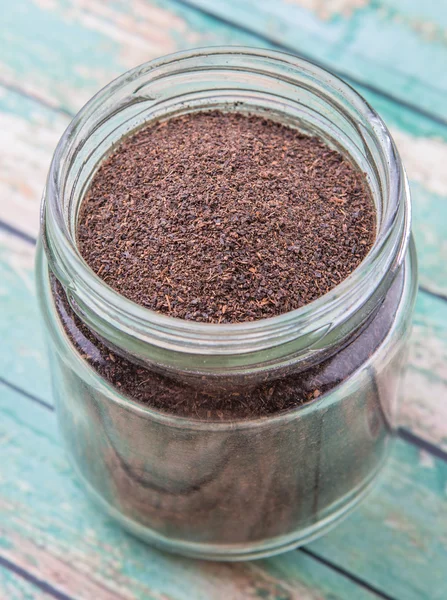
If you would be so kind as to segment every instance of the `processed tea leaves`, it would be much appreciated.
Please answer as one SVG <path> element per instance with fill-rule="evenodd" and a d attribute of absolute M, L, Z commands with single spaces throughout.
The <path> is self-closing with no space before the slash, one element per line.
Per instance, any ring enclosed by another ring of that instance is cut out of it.
<path fill-rule="evenodd" d="M 235 323 L 275 316 L 300 307 L 323 295 L 342 281 L 361 263 L 373 244 L 375 232 L 375 208 L 364 175 L 339 153 L 317 138 L 259 116 L 213 111 L 185 115 L 147 126 L 122 141 L 97 171 L 81 208 L 78 226 L 78 246 L 86 262 L 105 282 L 124 296 L 145 307 L 177 318 L 210 323 Z"/>
<path fill-rule="evenodd" d="M 260 116 L 213 111 L 186 115 L 152 124 L 125 138 L 97 170 L 81 207 L 76 238 L 82 256 L 99 277 L 124 296 L 145 307 L 177 318 L 210 323 L 235 323 L 275 316 L 302 306 L 321 296 L 345 279 L 360 264 L 374 243 L 376 214 L 365 176 L 338 152 L 319 139 Z M 267 416 L 317 399 L 345 379 L 372 353 L 388 331 L 394 308 L 389 297 L 369 326 L 319 364 L 296 373 L 292 367 L 273 380 L 269 377 L 228 382 L 223 386 L 211 377 L 194 382 L 153 370 L 133 361 L 96 336 L 77 315 L 58 280 L 51 279 L 56 308 L 66 332 L 79 354 L 107 381 L 125 395 L 160 411 L 202 419 L 231 419 Z"/>
<path fill-rule="evenodd" d="M 52 290 L 56 309 L 65 331 L 79 355 L 107 381 L 126 396 L 158 410 L 173 414 L 207 420 L 212 419 L 222 420 L 259 417 L 280 412 L 319 398 L 349 377 L 368 359 L 383 341 L 390 329 L 398 306 L 402 291 L 403 277 L 400 273 L 375 316 L 363 330 L 348 344 L 339 349 L 335 354 L 313 367 L 297 373 L 283 374 L 275 380 L 261 381 L 254 385 L 235 385 L 233 389 L 221 389 L 218 383 L 209 378 L 205 385 L 199 387 L 154 371 L 152 368 L 146 368 L 111 350 L 90 331 L 73 310 L 62 287 L 56 278 L 52 276 Z M 373 403 L 379 394 L 378 381 L 372 370 L 366 387 Z M 379 384 L 386 387 L 386 380 Z"/>

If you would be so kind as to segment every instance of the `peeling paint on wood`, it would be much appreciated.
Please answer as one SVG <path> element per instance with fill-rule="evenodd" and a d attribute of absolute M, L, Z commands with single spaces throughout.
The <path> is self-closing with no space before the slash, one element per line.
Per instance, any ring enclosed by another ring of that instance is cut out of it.
<path fill-rule="evenodd" d="M 280 559 L 265 560 L 255 565 L 211 563 L 180 558 L 161 553 L 141 543 L 124 532 L 89 503 L 68 466 L 57 436 L 54 414 L 1 386 L 0 399 L 0 438 L 7 432 L 3 447 L 13 459 L 2 472 L 0 487 L 0 528 L 4 531 L 0 543 L 0 553 L 30 572 L 47 578 L 55 588 L 75 598 L 99 599 L 124 598 L 147 600 L 249 600 L 345 600 L 349 598 L 372 600 L 373 595 L 360 591 L 353 583 L 312 559 L 301 561 L 299 553 L 291 552 L 284 562 Z M 28 487 L 25 491 L 21 482 L 26 482 Z"/>
<path fill-rule="evenodd" d="M 285 0 L 286 3 L 294 4 L 317 14 L 322 19 L 326 20 L 331 18 L 336 15 L 342 15 L 345 17 L 349 17 L 356 11 L 366 7 L 370 2 L 370 0 Z"/>
<path fill-rule="evenodd" d="M 410 183 L 412 202 L 412 228 L 415 236 L 418 254 L 420 284 L 429 291 L 442 295 L 447 299 L 447 197 L 441 197 L 427 192 L 421 185 Z"/>
<path fill-rule="evenodd" d="M 21 386 L 30 393 L 43 397 L 50 396 L 50 382 L 46 352 L 43 336 L 42 324 L 38 314 L 33 275 L 34 248 L 18 239 L 1 233 L 0 270 L 0 377 L 6 377 L 14 384 Z"/>
<path fill-rule="evenodd" d="M 1 550 L 3 557 L 11 560 L 18 566 L 37 578 L 52 582 L 53 586 L 59 591 L 75 598 L 99 598 L 106 600 L 132 600 L 133 596 L 128 591 L 121 589 L 113 581 L 114 591 L 104 582 L 100 582 L 83 573 L 72 561 L 68 562 L 62 556 L 56 556 L 54 552 L 45 547 L 42 543 L 37 543 L 22 535 L 16 533 L 15 528 L 11 527 L 7 529 L 0 529 L 0 536 L 8 541 L 8 547 Z M 15 510 L 13 509 L 24 510 L 21 506 L 9 506 L 2 503 L 2 511 Z M 147 600 L 163 600 L 159 595 L 149 595 Z M 12 521 L 20 521 L 20 517 L 14 516 L 13 511 L 10 517 Z"/>
<path fill-rule="evenodd" d="M 161 2 L 137 0 L 106 3 L 99 0 L 67 0 L 63 2 L 52 3 L 45 8 L 31 0 L 17 0 L 4 6 L 2 10 L 2 25 L 0 29 L 0 46 L 9 50 L 0 56 L 0 80 L 35 95 L 50 104 L 75 112 L 99 89 L 119 74 L 141 63 L 170 52 L 189 47 L 237 43 L 256 45 L 256 36 L 241 35 L 224 25 L 216 25 L 213 18 L 196 16 L 194 12 L 168 0 Z"/>
<path fill-rule="evenodd" d="M 356 599 L 374 597 L 334 571 L 326 575 L 327 568 L 294 550 L 282 556 L 249 564 L 208 563 L 174 557 L 153 550 L 124 533 L 91 505 L 79 487 L 59 445 L 54 414 L 12 391 L 2 388 L 0 395 L 0 440 L 6 434 L 3 448 L 13 457 L 3 469 L 0 487 L 0 525 L 6 533 L 7 547 L 0 550 L 33 572 L 48 573 L 61 590 L 96 590 L 96 598 L 107 598 L 110 589 L 118 596 L 149 599 L 202 600 L 239 600 Z M 352 570 L 372 585 L 398 598 L 409 600 L 424 597 L 440 600 L 447 591 L 443 571 L 447 540 L 446 522 L 442 518 L 445 505 L 444 489 L 447 482 L 447 464 L 435 458 L 433 468 L 427 470 L 418 460 L 419 450 L 403 442 L 397 442 L 393 457 L 380 485 L 352 516 L 322 540 L 311 545 L 313 550 L 344 569 Z"/>
<path fill-rule="evenodd" d="M 410 365 L 406 374 L 402 403 L 400 413 L 400 423 L 422 437 L 447 449 L 447 302 L 420 292 L 417 301 L 409 357 Z"/>
<path fill-rule="evenodd" d="M 128 13 L 118 8 L 113 4 L 105 3 L 100 0 L 80 0 L 71 2 L 70 17 L 81 26 L 104 35 L 117 43 L 120 49 L 117 55 L 117 60 L 124 66 L 129 68 L 161 55 L 175 52 L 177 47 L 176 36 L 187 36 L 187 26 L 184 20 L 160 7 L 149 4 L 141 0 L 132 0 L 127 7 Z"/>
<path fill-rule="evenodd" d="M 0 537 L 0 556 L 8 557 L 30 573 L 48 578 L 55 589 L 76 597 L 125 598 L 156 600 L 264 599 L 269 600 L 371 600 L 377 596 L 300 551 L 248 565 L 207 564 L 166 556 L 137 542 L 112 525 L 108 519 L 92 508 L 80 491 L 59 446 L 53 412 L 3 387 L 0 393 L 0 454 L 7 457 L 0 474 L 0 525 L 6 533 Z M 36 235 L 40 197 L 53 149 L 69 118 L 59 113 L 76 111 L 94 92 L 122 71 L 154 57 L 188 47 L 223 44 L 269 45 L 265 41 L 170 0 L 113 0 L 17 0 L 2 7 L 0 81 L 45 101 L 49 109 L 0 85 L 0 195 L 0 217 L 23 231 Z M 379 93 L 357 86 L 390 125 L 410 177 L 422 284 L 431 292 L 447 295 L 447 177 L 447 127 L 387 99 L 380 90 L 446 118 L 447 11 L 442 2 L 402 0 L 248 0 L 240 1 L 189 0 L 201 6 L 326 63 L 379 89 Z M 381 488 L 342 526 L 311 547 L 323 557 L 397 598 L 443 600 L 447 594 L 445 580 L 447 475 L 445 465 L 432 455 L 399 441 Z M 16 238 L 0 233 L 0 376 L 51 403 L 45 350 L 37 312 L 32 270 L 34 248 Z M 447 449 L 447 328 L 447 302 L 423 292 L 419 296 L 400 422 L 417 434 Z M 42 591 L 0 565 L 0 598 L 11 600 L 43 598 Z"/>
<path fill-rule="evenodd" d="M 329 7 L 338 3 L 303 0 L 293 2 L 282 0 L 273 3 L 269 0 L 227 0 L 224 4 L 218 0 L 190 0 L 195 6 L 240 25 L 244 26 L 274 42 L 287 46 L 292 51 L 309 56 L 331 68 L 342 72 L 361 83 L 374 86 L 386 93 L 446 118 L 447 112 L 443 97 L 447 89 L 447 79 L 444 66 L 447 60 L 447 47 L 445 37 L 428 38 L 421 33 L 419 25 L 424 21 L 423 30 L 427 30 L 432 22 L 436 28 L 437 19 L 424 20 L 424 3 L 417 3 L 419 13 L 415 22 L 412 16 L 415 11 L 410 9 L 407 2 L 396 0 L 372 2 L 346 15 L 333 14 Z M 438 11 L 443 19 L 447 13 L 444 3 L 438 3 Z M 313 8 L 324 7 L 315 13 Z"/>
<path fill-rule="evenodd" d="M 33 585 L 22 577 L 5 567 L 0 567 L 0 598 L 3 600 L 49 600 L 49 595 Z"/>
<path fill-rule="evenodd" d="M 3 96 L 0 100 L 0 129 L 2 133 L 0 140 L 0 195 L 4 199 L 0 204 L 0 218 L 29 234 L 36 235 L 39 224 L 39 205 L 51 159 L 52 154 L 59 139 L 68 123 L 68 119 L 38 105 L 30 100 L 20 98 L 17 94 L 4 90 Z"/>
<path fill-rule="evenodd" d="M 379 487 L 349 519 L 345 524 L 310 546 L 326 558 L 332 558 L 341 552 L 349 556 L 349 565 L 359 577 L 368 578 L 369 582 L 387 592 L 391 597 L 408 600 L 443 600 L 447 594 L 447 581 L 445 577 L 445 558 L 447 550 L 447 531 L 445 486 L 447 481 L 447 463 L 435 459 L 431 470 L 421 466 L 418 457 L 420 451 L 399 441 L 395 446 L 390 463 Z M 371 578 L 370 573 L 380 571 L 380 576 L 376 579 Z M 359 538 L 364 538 L 365 544 L 359 543 Z"/>
<path fill-rule="evenodd" d="M 416 137 L 396 128 L 392 128 L 391 133 L 395 141 L 409 177 L 409 179 L 422 185 L 425 189 L 438 195 L 447 197 L 447 143 L 441 139 L 422 137 Z"/>

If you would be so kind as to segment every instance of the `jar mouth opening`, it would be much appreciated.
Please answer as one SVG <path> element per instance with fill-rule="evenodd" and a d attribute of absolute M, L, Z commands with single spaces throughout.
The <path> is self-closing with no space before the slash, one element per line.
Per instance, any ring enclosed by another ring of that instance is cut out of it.
<path fill-rule="evenodd" d="M 95 315 L 100 322 L 88 323 L 103 335 L 112 326 L 134 339 L 169 349 L 184 349 L 187 345 L 189 353 L 206 354 L 246 353 L 288 342 L 302 334 L 314 334 L 306 340 L 313 346 L 349 314 L 357 312 L 384 279 L 396 272 L 403 260 L 410 232 L 410 209 L 405 192 L 407 183 L 394 142 L 381 118 L 355 90 L 336 76 L 310 62 L 282 52 L 231 46 L 199 49 L 173 54 L 141 65 L 119 77 L 96 94 L 73 119 L 58 144 L 49 173 L 42 211 L 43 236 L 50 267 L 89 321 L 88 313 Z M 374 243 L 364 260 L 345 280 L 316 300 L 292 311 L 264 319 L 225 324 L 203 323 L 176 318 L 156 312 L 135 303 L 110 287 L 91 270 L 79 252 L 69 224 L 70 202 L 64 198 L 66 179 L 70 176 L 75 183 L 76 176 L 68 172 L 67 164 L 76 159 L 85 143 L 82 126 L 96 116 L 96 129 L 120 109 L 120 101 L 114 103 L 114 95 L 126 87 L 137 95 L 135 103 L 155 100 L 142 92 L 149 83 L 194 70 L 222 71 L 236 69 L 266 74 L 291 86 L 316 86 L 341 111 L 350 109 L 350 116 L 366 149 L 374 144 L 376 158 L 380 155 L 383 175 L 387 180 L 386 193 Z M 109 112 L 102 117 L 97 115 L 105 106 Z M 364 126 L 369 123 L 369 132 Z"/>

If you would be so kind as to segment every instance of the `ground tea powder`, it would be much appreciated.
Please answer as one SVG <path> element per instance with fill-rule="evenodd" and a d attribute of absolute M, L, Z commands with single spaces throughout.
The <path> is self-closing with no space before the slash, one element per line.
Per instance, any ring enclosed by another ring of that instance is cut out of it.
<path fill-rule="evenodd" d="M 187 115 L 145 127 L 119 144 L 96 172 L 79 214 L 78 242 L 81 253 L 93 270 L 108 284 L 128 298 L 151 309 L 179 318 L 212 323 L 240 322 L 274 316 L 299 307 L 321 296 L 347 277 L 360 263 L 374 242 L 375 210 L 363 173 L 319 139 L 261 117 L 215 111 Z M 79 318 L 57 279 L 52 277 L 52 289 L 58 314 L 65 330 L 77 351 L 98 373 L 125 395 L 162 411 L 203 419 L 251 418 L 280 412 L 321 396 L 351 375 L 374 351 L 382 341 L 391 324 L 399 294 L 391 293 L 372 320 L 319 365 L 272 379 L 260 377 L 255 385 L 237 381 L 233 388 L 210 379 L 200 386 L 138 364 L 101 340 Z M 375 378 L 371 377 L 371 397 L 376 397 Z"/>
<path fill-rule="evenodd" d="M 239 384 L 233 389 L 220 389 L 218 382 L 208 391 L 202 387 L 191 385 L 142 366 L 122 356 L 99 340 L 74 312 L 61 285 L 54 276 L 51 281 L 55 306 L 65 331 L 79 354 L 104 378 L 125 395 L 159 410 L 184 416 L 202 419 L 229 419 L 259 417 L 280 412 L 318 398 L 345 380 L 369 358 L 382 343 L 392 324 L 402 292 L 403 279 L 402 272 L 395 281 L 378 311 L 362 330 L 332 356 L 313 367 L 297 373 L 245 387 Z M 367 390 L 372 402 L 379 402 L 378 382 L 375 373 L 371 369 Z"/>
<path fill-rule="evenodd" d="M 81 254 L 93 270 L 108 284 L 124 296 L 150 309 L 183 319 L 214 323 L 241 322 L 275 316 L 300 307 L 323 295 L 342 281 L 360 264 L 374 242 L 375 209 L 364 175 L 339 153 L 317 138 L 304 135 L 297 130 L 258 116 L 214 111 L 190 114 L 147 126 L 123 141 L 97 171 L 81 208 L 78 227 L 78 243 Z"/>

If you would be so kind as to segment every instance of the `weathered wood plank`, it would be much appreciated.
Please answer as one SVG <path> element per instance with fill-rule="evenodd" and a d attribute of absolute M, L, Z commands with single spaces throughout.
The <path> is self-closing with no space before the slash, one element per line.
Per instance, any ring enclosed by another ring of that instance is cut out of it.
<path fill-rule="evenodd" d="M 298 53 L 309 55 L 333 69 L 341 72 L 366 85 L 372 85 L 401 100 L 425 109 L 443 118 L 447 118 L 447 110 L 443 98 L 447 88 L 445 65 L 447 61 L 446 31 L 447 7 L 442 1 L 425 8 L 428 3 L 413 3 L 403 0 L 383 0 L 379 3 L 368 0 L 338 0 L 334 3 L 317 0 L 280 0 L 273 3 L 268 0 L 228 0 L 224 3 L 217 0 L 188 0 L 188 5 L 194 5 L 266 37 L 270 40 L 283 45 Z"/>
<path fill-rule="evenodd" d="M 27 244 L 9 235 L 0 234 L 2 241 L 2 256 L 0 270 L 0 313 L 2 317 L 0 321 L 0 377 L 7 378 L 10 382 L 23 387 L 28 392 L 43 398 L 50 397 L 50 377 L 42 328 L 42 324 L 39 317 L 33 275 L 34 248 Z"/>
<path fill-rule="evenodd" d="M 65 527 L 66 505 L 54 518 L 41 508 L 61 499 L 49 485 L 50 496 L 40 495 L 32 516 L 28 506 L 35 497 L 35 490 L 13 490 L 14 502 L 20 495 L 20 504 L 11 504 L 7 514 L 21 515 L 11 526 L 16 534 L 14 556 L 25 567 L 40 573 L 40 565 L 61 590 L 77 591 L 80 597 L 190 598 L 195 589 L 197 598 L 225 597 L 306 598 L 371 598 L 370 594 L 304 555 L 296 553 L 244 567 L 190 567 L 190 561 L 159 562 L 161 555 L 145 548 L 140 555 L 140 544 L 106 524 L 104 536 L 97 513 L 84 519 L 84 507 L 68 519 L 69 535 Z M 138 0 L 130 3 L 70 2 L 57 5 L 52 2 L 34 4 L 20 0 L 8 9 L 4 22 L 11 27 L 0 27 L 0 38 L 7 39 L 7 50 L 0 59 L 2 76 L 7 83 L 20 86 L 62 111 L 76 109 L 100 86 L 117 73 L 146 59 L 183 47 L 217 43 L 242 43 L 259 45 L 256 39 L 218 24 L 212 20 L 166 2 L 162 8 Z M 417 238 L 424 241 L 422 260 L 423 283 L 435 292 L 446 293 L 445 263 L 439 251 L 446 239 L 445 182 L 432 174 L 443 174 L 446 132 L 379 98 L 373 100 L 388 122 L 397 126 L 395 134 L 416 189 L 415 213 Z M 411 598 L 446 596 L 439 561 L 446 544 L 433 545 L 430 540 L 439 530 L 433 517 L 414 533 L 413 509 L 405 504 L 398 534 L 394 534 L 395 520 L 388 521 L 385 538 L 406 568 L 415 572 L 409 582 L 402 582 L 402 568 L 392 555 L 391 575 L 382 575 L 389 567 L 385 556 L 371 557 L 366 547 L 358 548 L 358 531 L 381 522 L 382 510 L 366 512 L 348 533 L 327 538 L 330 560 L 340 559 L 339 547 L 347 545 L 350 552 L 342 552 L 341 566 L 351 565 L 373 584 Z M 31 233 L 36 231 L 37 204 L 52 149 L 67 119 L 7 93 L 1 99 L 19 119 L 12 124 L 7 154 L 12 158 L 0 172 L 0 187 L 3 197 L 11 199 L 3 214 Z M 409 425 L 429 439 L 446 441 L 439 400 L 446 390 L 445 360 L 446 349 L 444 304 L 424 294 L 422 308 L 419 304 L 409 389 L 413 393 L 403 413 Z M 16 383 L 45 398 L 48 391 L 48 376 L 40 333 L 30 336 L 36 329 L 35 304 L 28 292 L 21 293 L 15 307 L 8 292 L 11 276 L 27 289 L 33 290 L 29 253 L 20 243 L 8 238 L 7 279 L 0 276 L 1 305 L 5 291 L 16 336 L 2 332 L 1 374 L 12 375 Z M 23 453 L 6 442 L 8 453 L 20 467 L 48 433 L 35 426 L 32 410 L 27 407 L 12 418 L 18 438 L 31 441 Z M 406 476 L 379 504 L 385 510 L 395 509 L 396 497 L 414 495 L 410 484 L 421 479 L 399 462 L 397 469 Z M 405 557 L 412 554 L 412 544 L 424 545 L 431 561 L 430 566 L 407 564 Z M 437 467 L 428 479 L 430 488 L 435 480 L 445 485 L 445 473 Z M 77 488 L 75 481 L 68 484 L 61 464 L 56 485 Z M 375 540 L 378 549 L 383 542 L 377 526 L 364 535 Z M 31 416 L 32 436 L 20 422 L 25 413 Z M 94 531 L 80 541 L 79 522 Z M 42 38 L 23 33 L 34 29 L 42 23 Z M 422 468 L 432 468 L 431 457 L 421 456 Z M 426 492 L 422 485 L 416 504 L 423 506 Z M 178 583 L 157 582 L 163 572 Z M 18 468 L 26 487 L 29 471 Z M 110 552 L 110 544 L 120 546 L 123 554 Z M 23 180 L 23 155 L 29 177 Z M 421 102 L 434 98 L 431 91 Z M 9 154 L 19 140 L 17 153 Z M 42 483 L 31 477 L 36 489 Z M 43 470 L 43 476 L 53 475 L 53 471 Z M 117 570 L 127 559 L 126 570 Z M 102 563 L 99 575 L 93 567 Z M 434 134 L 440 137 L 439 143 L 432 140 Z M 50 455 L 58 457 L 59 447 Z M 90 51 L 93 38 L 96 52 Z M 19 351 L 20 359 L 10 353 Z"/>
<path fill-rule="evenodd" d="M 447 303 L 427 294 L 419 293 L 417 303 L 411 340 L 409 363 L 403 393 L 403 399 L 400 414 L 400 420 L 403 426 L 407 427 L 420 436 L 447 449 Z"/>
<path fill-rule="evenodd" d="M 6 8 L 5 23 L 16 21 L 16 26 L 8 33 L 7 50 L 0 58 L 0 67 L 7 75 L 6 79 L 26 91 L 34 92 L 46 101 L 61 110 L 76 110 L 92 94 L 114 76 L 136 63 L 168 51 L 199 45 L 225 43 L 244 43 L 259 45 L 259 40 L 236 31 L 207 17 L 169 1 L 161 9 L 153 2 L 143 4 L 140 0 L 125 5 L 121 1 L 110 5 L 95 1 L 87 5 L 81 2 L 32 4 L 32 0 L 19 0 Z M 434 292 L 447 294 L 447 203 L 447 174 L 443 167 L 447 160 L 447 128 L 433 122 L 365 89 L 359 89 L 377 108 L 390 126 L 398 144 L 412 184 L 414 208 L 414 230 L 418 247 L 422 285 Z M 38 202 L 53 149 L 69 119 L 3 88 L 0 97 L 2 142 L 7 150 L 0 162 L 0 191 L 9 202 L 0 204 L 0 217 L 35 235 L 37 230 Z M 30 26 L 48 34 L 39 35 L 32 55 L 25 41 Z M 66 60 L 65 75 L 61 76 L 62 60 Z M 169 45 L 164 38 L 170 31 L 172 35 Z M 87 44 L 93 48 L 89 52 L 82 50 Z"/>
<path fill-rule="evenodd" d="M 61 591 L 76 597 L 173 599 L 244 598 L 288 599 L 319 598 L 360 598 L 362 590 L 340 575 L 323 571 L 323 566 L 299 551 L 249 564 L 227 565 L 174 558 L 151 549 L 129 537 L 91 506 L 80 490 L 58 442 L 54 413 L 9 389 L 3 388 L 0 394 L 0 438 L 3 451 L 8 458 L 2 469 L 0 526 L 9 545 L 1 550 L 6 557 L 33 573 L 38 572 Z M 314 543 L 311 548 L 343 569 L 354 572 L 370 584 L 392 596 L 409 600 L 424 598 L 442 599 L 447 591 L 444 571 L 447 548 L 447 524 L 444 520 L 447 465 L 431 456 L 425 456 L 404 442 L 398 442 L 392 460 L 381 484 L 352 516 L 320 542 Z"/>
<path fill-rule="evenodd" d="M 0 218 L 32 236 L 36 236 L 39 225 L 39 208 L 46 177 L 55 147 L 70 119 L 41 105 L 35 101 L 0 87 L 0 127 L 2 132 L 0 144 L 0 194 L 2 198 L 0 205 Z"/>
<path fill-rule="evenodd" d="M 0 598 L 4 600 L 48 600 L 52 597 L 12 571 L 0 565 Z"/>
<path fill-rule="evenodd" d="M 348 564 L 356 574 L 378 585 L 393 597 L 408 600 L 417 599 L 444 600 L 447 595 L 446 561 L 447 541 L 446 497 L 447 493 L 447 463 L 439 461 L 414 447 L 397 442 L 386 476 L 382 480 L 381 487 L 349 518 L 348 522 L 313 544 L 311 548 L 327 558 L 343 557 L 343 564 Z M 371 572 L 377 575 L 378 579 L 371 579 Z M 359 538 L 365 539 L 363 544 Z"/>
<path fill-rule="evenodd" d="M 86 2 L 82 0 L 48 1 L 18 0 L 12 3 L 3 3 L 0 31 L 0 46 L 4 49 L 0 58 L 0 78 L 6 84 L 15 86 L 42 99 L 49 104 L 65 111 L 77 111 L 99 88 L 122 72 L 136 65 L 156 57 L 173 52 L 182 47 L 238 43 L 255 45 L 256 36 L 240 35 L 227 26 L 220 26 L 214 19 L 201 16 L 194 11 L 169 0 L 162 2 L 140 0 L 107 3 L 97 0 Z"/>
<path fill-rule="evenodd" d="M 125 533 L 97 510 L 86 498 L 69 466 L 58 439 L 54 413 L 1 385 L 0 390 L 0 445 L 3 455 L 9 458 L 4 464 L 0 485 L 0 528 L 4 542 L 0 547 L 0 554 L 34 575 L 44 577 L 54 588 L 75 598 L 167 600 L 252 599 L 279 600 L 370 599 L 375 596 L 308 556 L 293 552 L 283 557 L 250 564 L 219 564 L 177 558 L 151 549 Z"/>
<path fill-rule="evenodd" d="M 177 50 L 205 45 L 238 44 L 270 47 L 266 40 L 233 28 L 209 16 L 197 12 L 185 5 L 193 5 L 194 1 L 178 2 L 171 0 L 133 0 L 127 3 L 120 0 L 106 4 L 98 0 L 87 3 L 79 0 L 41 2 L 30 0 L 19 0 L 3 8 L 0 41 L 5 49 L 0 60 L 0 74 L 4 82 L 36 95 L 61 110 L 76 111 L 92 94 L 118 74 L 146 60 Z M 330 3 L 319 0 L 281 0 L 273 4 L 265 0 L 221 3 L 214 0 L 194 0 L 238 23 L 238 11 L 248 12 L 249 18 L 244 22 L 252 25 L 259 18 L 268 30 L 272 23 L 266 21 L 263 11 L 269 9 L 272 20 L 281 20 L 283 11 L 293 30 L 292 37 L 298 44 L 301 31 L 309 25 L 308 19 L 299 19 L 299 23 L 293 23 L 294 11 L 318 14 L 318 8 L 334 12 L 330 20 L 319 19 L 327 29 L 314 54 L 309 46 L 307 52 L 317 59 L 320 43 L 332 44 L 338 41 L 331 28 L 355 26 L 338 14 L 349 5 L 353 8 L 368 4 L 368 12 L 379 13 L 392 24 L 405 19 L 404 15 L 415 11 L 412 3 L 407 0 L 383 0 L 379 3 L 362 0 L 339 0 Z M 438 78 L 431 79 L 430 68 L 443 67 L 444 62 L 425 61 L 419 72 L 415 67 L 414 57 L 406 52 L 402 45 L 397 44 L 396 52 L 403 51 L 413 82 L 419 77 L 430 78 L 430 85 L 447 86 L 447 79 L 443 68 Z M 447 12 L 440 3 L 424 3 L 418 5 L 416 15 L 443 28 L 442 19 L 447 20 Z M 379 50 L 381 30 L 372 44 L 361 43 L 367 51 Z M 420 107 L 420 95 L 411 93 L 406 87 L 403 91 L 403 101 L 415 96 Z M 365 88 L 360 91 L 374 99 L 373 104 L 384 99 Z M 331 51 L 337 67 L 344 69 L 344 59 Z M 387 55 L 385 63 L 378 66 L 390 69 L 394 66 Z M 367 73 L 362 69 L 368 85 L 370 81 Z M 39 29 L 39 36 L 29 34 Z M 442 110 L 444 104 L 442 96 L 439 101 Z M 394 16 L 386 15 L 394 10 Z M 359 10 L 353 16 L 358 18 Z"/>

